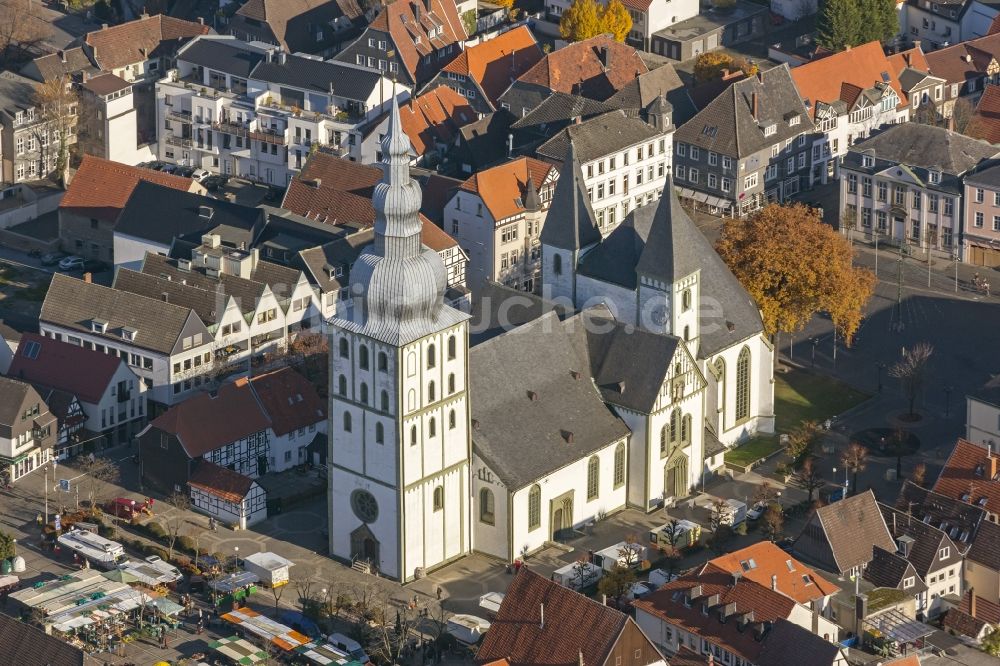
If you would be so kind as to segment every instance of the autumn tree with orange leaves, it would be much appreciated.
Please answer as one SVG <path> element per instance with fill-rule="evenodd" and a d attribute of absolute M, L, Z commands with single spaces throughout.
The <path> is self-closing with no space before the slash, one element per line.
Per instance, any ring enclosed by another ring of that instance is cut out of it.
<path fill-rule="evenodd" d="M 872 271 L 852 265 L 852 251 L 848 240 L 822 222 L 816 210 L 800 204 L 786 205 L 771 204 L 746 219 L 727 219 L 716 250 L 760 308 L 766 332 L 774 340 L 779 333 L 793 333 L 801 330 L 812 317 L 820 312 L 828 314 L 846 345 L 850 346 L 862 320 L 864 308 L 873 294 L 876 279 Z"/>

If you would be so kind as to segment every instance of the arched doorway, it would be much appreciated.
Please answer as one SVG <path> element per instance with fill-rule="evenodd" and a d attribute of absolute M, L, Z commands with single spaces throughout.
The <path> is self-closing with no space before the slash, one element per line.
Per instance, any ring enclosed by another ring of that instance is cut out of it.
<path fill-rule="evenodd" d="M 680 498 L 685 497 L 688 493 L 688 458 L 679 448 L 675 448 L 669 457 L 664 467 L 664 493 L 666 497 Z"/>
<path fill-rule="evenodd" d="M 562 536 L 562 533 L 573 528 L 574 523 L 573 518 L 573 493 L 571 491 L 552 500 L 551 505 L 551 538 L 555 540 Z"/>
<path fill-rule="evenodd" d="M 363 524 L 351 533 L 351 556 L 352 560 L 361 560 L 376 568 L 380 566 L 380 545 L 378 541 L 367 525 Z"/>

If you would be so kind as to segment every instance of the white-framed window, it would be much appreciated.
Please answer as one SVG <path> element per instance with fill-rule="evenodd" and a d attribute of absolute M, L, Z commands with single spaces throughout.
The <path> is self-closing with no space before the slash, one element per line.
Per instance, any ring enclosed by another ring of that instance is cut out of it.
<path fill-rule="evenodd" d="M 682 156 L 686 156 L 686 144 L 678 142 L 676 149 L 677 155 Z"/>
<path fill-rule="evenodd" d="M 744 190 L 747 190 L 757 186 L 758 182 L 758 174 L 755 172 L 746 176 L 744 180 Z"/>
<path fill-rule="evenodd" d="M 700 149 L 695 146 L 691 146 L 690 155 L 690 160 L 700 160 Z"/>
<path fill-rule="evenodd" d="M 716 166 L 718 163 L 718 154 L 709 150 L 708 155 L 708 164 L 711 166 Z"/>
<path fill-rule="evenodd" d="M 689 182 L 694 183 L 699 183 L 699 169 L 691 168 L 688 174 L 688 178 Z"/>
<path fill-rule="evenodd" d="M 708 186 L 712 188 L 717 188 L 718 184 L 718 177 L 715 173 L 709 172 L 707 178 Z"/>
<path fill-rule="evenodd" d="M 732 188 L 732 180 L 727 177 L 722 177 L 721 182 L 721 190 L 724 192 L 730 192 Z"/>
<path fill-rule="evenodd" d="M 904 589 L 909 589 L 915 586 L 915 577 L 910 577 L 906 577 L 903 581 L 903 585 Z"/>
<path fill-rule="evenodd" d="M 722 160 L 722 167 L 725 169 L 732 169 L 732 161 L 731 157 L 723 155 Z"/>

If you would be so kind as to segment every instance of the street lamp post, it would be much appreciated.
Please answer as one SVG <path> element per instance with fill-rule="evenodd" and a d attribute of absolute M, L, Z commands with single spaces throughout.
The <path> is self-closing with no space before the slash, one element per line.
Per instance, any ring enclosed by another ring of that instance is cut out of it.
<path fill-rule="evenodd" d="M 815 362 L 816 348 L 819 342 L 817 338 L 812 338 L 810 341 L 812 345 L 811 358 L 812 367 L 815 367 Z"/>
<path fill-rule="evenodd" d="M 877 376 L 877 389 L 878 393 L 882 393 L 883 386 L 881 376 L 882 371 L 886 368 L 886 364 L 883 362 L 876 362 Z"/>
<path fill-rule="evenodd" d="M 234 546 L 234 572 L 238 571 L 239 564 L 238 563 L 238 558 L 239 548 L 238 546 Z"/>

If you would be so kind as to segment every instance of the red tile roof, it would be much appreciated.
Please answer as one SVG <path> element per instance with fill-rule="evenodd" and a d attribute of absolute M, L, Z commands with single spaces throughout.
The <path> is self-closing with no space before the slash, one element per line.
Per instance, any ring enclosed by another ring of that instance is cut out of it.
<path fill-rule="evenodd" d="M 123 164 L 86 154 L 60 204 L 60 209 L 69 209 L 80 214 L 114 223 L 139 181 L 146 181 L 183 191 L 199 191 L 204 189 L 190 178 L 184 178 L 148 169 Z"/>
<path fill-rule="evenodd" d="M 405 68 L 413 80 L 417 80 L 418 65 L 423 57 L 450 44 L 457 44 L 456 49 L 460 47 L 467 37 L 454 0 L 395 0 L 386 6 L 370 24 L 370 28 L 389 33 Z M 440 27 L 441 33 L 432 38 L 428 36 L 430 27 Z M 418 37 L 420 44 L 415 43 Z"/>
<path fill-rule="evenodd" d="M 148 60 L 156 57 L 172 55 L 185 39 L 210 33 L 210 27 L 200 23 L 187 21 L 160 14 L 153 16 L 147 16 L 125 23 L 87 33 L 84 42 L 91 47 L 94 59 L 102 70 L 107 71 Z"/>
<path fill-rule="evenodd" d="M 521 26 L 486 41 L 468 48 L 453 61 L 441 70 L 467 76 L 479 83 L 492 105 L 496 108 L 498 98 L 510 85 L 516 79 L 542 59 L 543 53 L 534 37 L 527 26 Z"/>
<path fill-rule="evenodd" d="M 1000 605 L 975 594 L 975 615 L 971 611 L 971 603 L 974 590 L 969 589 L 962 597 L 959 605 L 950 609 L 945 616 L 943 622 L 944 627 L 966 636 L 978 639 L 980 634 L 987 625 L 995 626 L 1000 624 Z"/>
<path fill-rule="evenodd" d="M 326 418 L 326 406 L 314 387 L 305 377 L 289 367 L 285 367 L 277 370 L 253 377 L 250 381 L 251 386 L 265 412 L 269 416 L 274 433 L 279 437 L 294 430 L 308 427 Z"/>
<path fill-rule="evenodd" d="M 196 458 L 220 447 L 269 428 L 270 420 L 251 390 L 247 378 L 240 378 L 236 382 L 223 384 L 215 396 L 205 393 L 194 396 L 172 407 L 151 422 L 151 426 L 176 436 L 189 457 Z"/>
<path fill-rule="evenodd" d="M 1000 515 L 1000 456 L 991 455 L 988 449 L 963 439 L 959 439 L 941 472 L 932 490 L 937 493 L 962 501 L 977 504 L 985 499 L 985 505 L 981 505 L 988 512 Z"/>
<path fill-rule="evenodd" d="M 225 467 L 220 466 L 203 459 L 192 474 L 187 484 L 229 502 L 238 503 L 243 501 L 254 483 L 253 479 Z"/>
<path fill-rule="evenodd" d="M 120 365 L 124 363 L 120 358 L 66 342 L 59 341 L 33 333 L 24 333 L 8 372 L 9 376 L 73 394 L 83 402 L 95 404 L 100 402 Z M 30 358 L 25 354 L 30 350 L 35 358 Z"/>
<path fill-rule="evenodd" d="M 620 43 L 605 35 L 600 35 L 590 39 L 574 43 L 550 53 L 520 77 L 517 81 L 544 86 L 550 90 L 571 94 L 594 95 L 589 89 L 611 89 L 607 96 L 622 89 L 639 75 L 647 72 L 648 68 L 633 47 Z M 610 67 L 605 67 L 601 59 L 604 48 L 610 58 Z"/>
<path fill-rule="evenodd" d="M 703 566 L 702 571 L 718 571 L 731 575 L 738 572 L 742 577 L 766 587 L 771 587 L 773 575 L 777 577 L 777 591 L 803 604 L 835 594 L 840 588 L 834 585 L 769 541 L 762 541 L 737 551 L 726 554 L 709 561 Z M 752 560 L 755 566 L 749 569 L 743 566 L 744 562 L 748 563 Z"/>
<path fill-rule="evenodd" d="M 523 567 L 513 578 L 498 612 L 477 654 L 477 663 L 506 659 L 511 666 L 577 665 L 582 657 L 584 664 L 605 664 L 611 648 L 630 619 L 627 615 L 553 582 Z"/>
<path fill-rule="evenodd" d="M 969 120 L 964 132 L 968 136 L 984 140 L 992 144 L 1000 143 L 1000 86 L 988 85 L 980 99 L 972 116 Z"/>
<path fill-rule="evenodd" d="M 497 166 L 478 172 L 465 181 L 461 186 L 462 190 L 478 194 L 496 222 L 522 212 L 524 208 L 521 203 L 529 177 L 533 180 L 534 186 L 540 189 L 545 181 L 555 169 L 551 164 L 528 157 L 521 157 Z"/>
<path fill-rule="evenodd" d="M 403 130 L 409 138 L 416 155 L 421 156 L 435 147 L 436 143 L 452 144 L 459 134 L 459 128 L 477 119 L 478 115 L 463 96 L 448 86 L 443 85 L 412 99 L 400 108 L 400 119 Z"/>
<path fill-rule="evenodd" d="M 743 577 L 736 583 L 732 574 L 719 571 L 707 571 L 700 575 L 690 574 L 665 585 L 650 595 L 633 603 L 635 607 L 686 631 L 722 646 L 751 661 L 756 661 L 764 645 L 754 629 L 758 624 L 788 618 L 797 604 L 790 598 Z M 720 621 L 719 612 L 730 604 L 735 615 L 724 622 Z M 740 616 L 753 611 L 752 624 L 741 628 Z M 714 595 L 720 595 L 717 602 L 705 615 L 703 608 Z M 685 599 L 696 592 L 700 593 L 686 606 Z"/>
<path fill-rule="evenodd" d="M 375 184 L 382 179 L 382 170 L 376 166 L 364 165 L 346 160 L 319 150 L 311 156 L 302 171 L 290 183 L 281 206 L 298 215 L 335 225 L 339 224 L 356 223 L 363 227 L 374 226 L 375 214 L 371 199 Z M 441 250 L 458 244 L 421 214 L 422 225 L 422 242 L 430 248 Z M 447 236 L 447 242 L 442 236 Z"/>
<path fill-rule="evenodd" d="M 883 82 L 885 76 L 900 100 L 900 107 L 907 105 L 907 99 L 900 86 L 898 78 L 899 70 L 891 64 L 877 40 L 792 68 L 791 74 L 802 98 L 810 103 L 810 113 L 815 117 L 817 102 L 831 103 L 839 99 L 852 106 L 862 91 Z"/>
<path fill-rule="evenodd" d="M 963 42 L 928 53 L 925 57 L 931 75 L 944 79 L 950 83 L 963 83 L 968 79 L 984 75 L 990 63 L 1000 52 L 1000 34 L 993 34 L 976 39 Z"/>
<path fill-rule="evenodd" d="M 887 57 L 897 74 L 907 67 L 923 71 L 927 71 L 930 68 L 923 52 L 919 44 L 911 49 L 894 54 Z"/>

